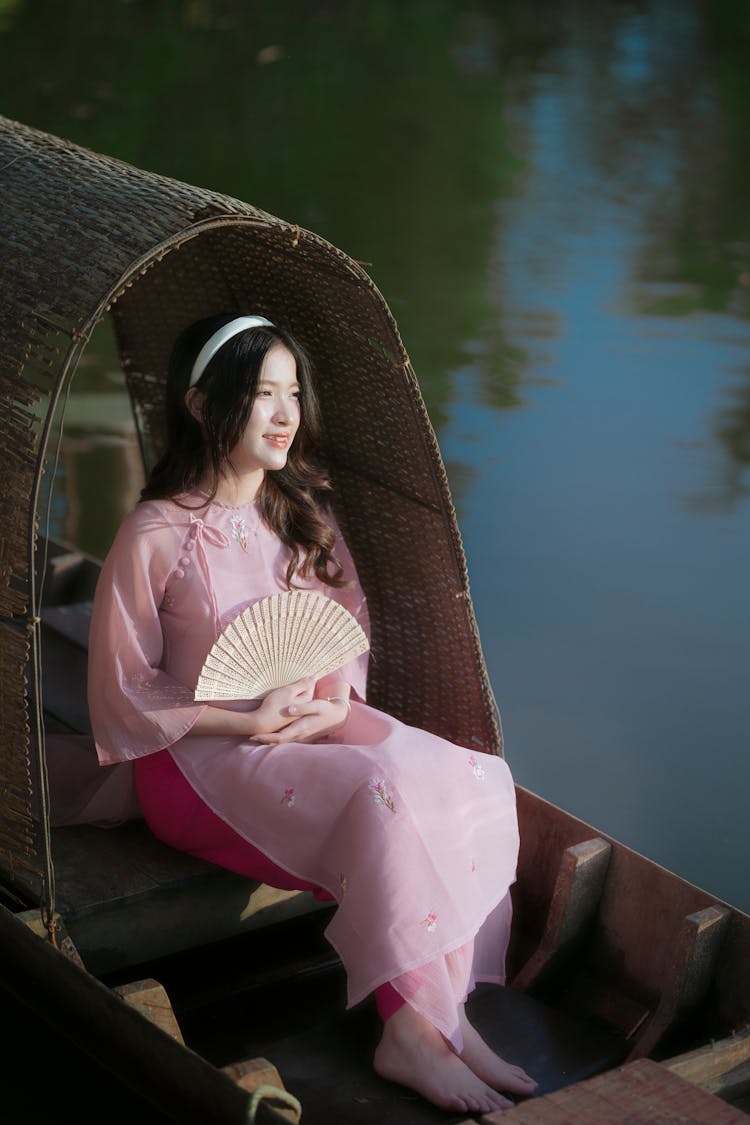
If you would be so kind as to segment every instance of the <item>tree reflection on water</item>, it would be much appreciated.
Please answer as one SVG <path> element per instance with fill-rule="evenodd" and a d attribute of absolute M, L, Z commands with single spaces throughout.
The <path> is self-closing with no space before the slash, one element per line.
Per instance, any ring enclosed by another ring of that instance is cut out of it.
<path fill-rule="evenodd" d="M 34 2 L 3 3 L 2 103 L 5 114 L 150 169 L 229 193 L 305 225 L 367 262 L 394 309 L 423 384 L 433 420 L 440 429 L 452 397 L 451 372 L 464 362 L 464 341 L 485 341 L 480 369 L 483 401 L 503 409 L 523 402 L 521 383 L 529 358 L 504 325 L 504 292 L 513 285 L 512 263 L 498 264 L 508 212 L 501 203 L 525 191 L 535 143 L 532 103 L 541 85 L 557 74 L 577 87 L 574 115 L 559 123 L 586 183 L 563 169 L 558 225 L 585 203 L 577 190 L 603 191 L 626 200 L 629 222 L 642 240 L 632 279 L 641 313 L 675 316 L 701 309 L 747 316 L 750 309 L 750 234 L 747 209 L 748 7 L 746 0 L 725 0 L 719 5 L 673 2 L 559 4 L 559 0 L 482 3 L 312 2 L 290 10 L 268 3 L 197 0 L 160 4 L 116 3 L 93 15 L 88 0 Z M 730 460 L 747 443 L 726 440 L 724 424 L 715 429 Z M 745 424 L 739 409 L 729 432 Z"/>

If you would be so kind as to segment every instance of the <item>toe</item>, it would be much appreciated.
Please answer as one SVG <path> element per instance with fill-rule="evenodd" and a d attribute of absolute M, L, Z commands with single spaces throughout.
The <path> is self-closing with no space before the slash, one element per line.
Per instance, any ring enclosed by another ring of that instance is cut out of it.
<path fill-rule="evenodd" d="M 513 1067 L 515 1073 L 523 1080 L 530 1082 L 534 1082 L 533 1078 L 521 1067 Z"/>

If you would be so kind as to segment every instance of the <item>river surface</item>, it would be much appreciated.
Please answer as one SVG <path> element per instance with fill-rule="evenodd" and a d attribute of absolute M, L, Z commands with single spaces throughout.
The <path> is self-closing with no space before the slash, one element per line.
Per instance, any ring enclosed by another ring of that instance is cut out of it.
<path fill-rule="evenodd" d="M 368 266 L 396 316 L 441 444 L 459 516 L 487 664 L 503 717 L 508 760 L 518 781 L 734 904 L 750 910 L 750 744 L 750 238 L 748 114 L 750 110 L 750 4 L 744 0 L 422 3 L 121 2 L 95 8 L 84 2 L 0 0 L 0 113 L 149 169 L 234 195 L 321 234 Z M 107 327 L 92 340 L 73 383 L 55 480 L 51 529 L 101 556 L 142 483 L 134 431 Z"/>

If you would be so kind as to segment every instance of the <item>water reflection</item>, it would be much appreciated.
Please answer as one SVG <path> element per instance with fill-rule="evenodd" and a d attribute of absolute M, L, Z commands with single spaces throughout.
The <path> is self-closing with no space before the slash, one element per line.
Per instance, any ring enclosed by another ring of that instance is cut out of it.
<path fill-rule="evenodd" d="M 717 435 L 729 454 L 727 467 L 723 481 L 723 490 L 729 504 L 750 495 L 750 483 L 748 479 L 748 469 L 750 469 L 750 366 L 745 375 L 746 385 L 742 387 L 735 387 L 731 393 L 732 402 L 721 411 L 718 417 Z"/>
<path fill-rule="evenodd" d="M 85 0 L 0 5 L 0 88 L 4 113 L 148 168 L 235 195 L 312 229 L 365 262 L 395 313 L 441 440 L 460 516 L 488 665 L 503 713 L 511 760 L 518 779 L 722 895 L 750 907 L 745 871 L 734 858 L 750 846 L 746 811 L 748 620 L 746 571 L 750 548 L 750 214 L 748 210 L 749 0 L 563 0 L 488 2 L 312 2 L 290 12 L 270 2 L 118 3 L 94 14 Z M 96 338 L 77 377 L 60 471 L 59 526 L 100 554 L 141 483 L 132 431 L 113 425 L 114 353 L 105 333 Z M 97 483 L 106 476 L 112 486 L 103 504 Z"/>

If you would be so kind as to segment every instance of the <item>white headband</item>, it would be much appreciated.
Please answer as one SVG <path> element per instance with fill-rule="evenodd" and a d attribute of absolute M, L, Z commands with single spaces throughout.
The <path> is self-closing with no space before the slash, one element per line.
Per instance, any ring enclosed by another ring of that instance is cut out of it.
<path fill-rule="evenodd" d="M 249 328 L 261 326 L 274 328 L 273 323 L 261 316 L 254 315 L 236 318 L 220 328 L 210 337 L 199 352 L 192 369 L 189 383 L 189 387 L 194 386 L 201 377 L 210 361 L 222 346 L 232 337 Z"/>

